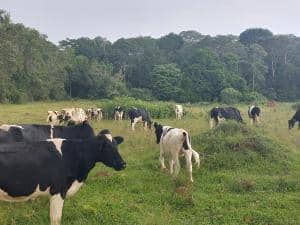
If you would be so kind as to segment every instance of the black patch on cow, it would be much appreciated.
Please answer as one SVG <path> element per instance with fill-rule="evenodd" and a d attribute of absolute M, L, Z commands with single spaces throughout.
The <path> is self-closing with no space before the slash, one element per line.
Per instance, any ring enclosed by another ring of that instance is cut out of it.
<path fill-rule="evenodd" d="M 51 138 L 51 129 L 53 133 L 53 138 L 74 139 L 86 139 L 90 138 L 94 136 L 94 132 L 91 126 L 86 122 L 83 123 L 78 125 L 66 126 L 53 126 L 53 128 L 49 125 L 25 124 L 19 125 L 23 128 L 13 127 L 7 132 L 0 132 L 0 143 L 6 143 L 17 142 L 26 141 L 24 142 L 41 141 L 46 140 Z"/>
<path fill-rule="evenodd" d="M 187 133 L 185 132 L 183 132 L 184 140 L 183 144 L 183 148 L 186 150 L 189 150 L 189 147 L 187 141 Z"/>
<path fill-rule="evenodd" d="M 288 125 L 289 129 L 292 129 L 297 121 L 298 123 L 298 127 L 300 130 L 300 109 L 298 109 L 294 115 L 289 121 L 288 119 Z"/>
<path fill-rule="evenodd" d="M 243 123 L 243 120 L 241 116 L 240 112 L 237 108 L 233 107 L 227 107 L 223 108 L 219 107 L 216 107 L 212 109 L 210 113 L 211 117 L 211 119 L 214 119 L 217 125 L 219 122 L 218 117 L 223 118 L 227 120 L 235 120 L 238 122 Z"/>
<path fill-rule="evenodd" d="M 116 170 L 121 170 L 125 168 L 126 164 L 118 152 L 117 143 L 115 139 L 112 143 L 103 135 L 85 140 L 64 140 L 61 147 L 62 155 L 57 151 L 55 145 L 51 142 L 45 141 L 28 143 L 24 142 L 5 144 L 0 144 L 0 188 L 13 197 L 28 196 L 34 192 L 38 185 L 43 192 L 49 187 L 51 195 L 60 193 L 63 198 L 65 198 L 68 190 L 73 182 L 77 179 L 80 183 L 86 179 L 90 170 L 94 167 L 97 162 L 102 162 L 107 166 L 112 167 Z"/>
<path fill-rule="evenodd" d="M 253 119 L 255 119 L 255 118 L 260 116 L 261 111 L 259 107 L 258 106 L 254 106 L 254 108 L 253 106 L 250 112 L 250 107 L 248 111 L 248 116 Z"/>
<path fill-rule="evenodd" d="M 159 144 L 160 142 L 161 137 L 163 132 L 163 126 L 155 122 L 154 125 L 156 137 L 156 143 Z"/>

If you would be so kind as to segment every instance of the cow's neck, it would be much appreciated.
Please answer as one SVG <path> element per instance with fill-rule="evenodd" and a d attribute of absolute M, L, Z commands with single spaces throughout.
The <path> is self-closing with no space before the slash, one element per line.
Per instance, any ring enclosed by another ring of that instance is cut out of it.
<path fill-rule="evenodd" d="M 83 141 L 82 144 L 83 144 L 81 153 L 82 155 L 82 160 L 79 165 L 79 173 L 78 175 L 79 181 L 82 181 L 86 179 L 90 170 L 94 168 L 95 164 L 100 161 L 99 156 L 99 151 L 101 151 L 103 141 L 95 141 L 87 142 Z"/>

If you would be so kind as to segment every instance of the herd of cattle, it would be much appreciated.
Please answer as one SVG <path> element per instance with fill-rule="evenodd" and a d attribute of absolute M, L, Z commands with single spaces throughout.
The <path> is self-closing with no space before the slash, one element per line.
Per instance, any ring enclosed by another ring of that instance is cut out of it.
<path fill-rule="evenodd" d="M 80 108 L 67 108 L 60 111 L 48 111 L 47 121 L 49 125 L 24 124 L 0 126 L 0 200 L 4 201 L 15 202 L 25 201 L 40 196 L 50 196 L 50 217 L 51 225 L 60 225 L 64 200 L 68 197 L 74 195 L 80 188 L 91 170 L 97 162 L 101 162 L 107 166 L 119 171 L 124 169 L 126 165 L 119 152 L 118 147 L 123 141 L 123 137 L 113 137 L 109 130 L 101 130 L 96 136 L 88 120 L 101 120 L 103 116 L 103 109 L 95 108 L 84 110 Z M 154 123 L 156 141 L 160 146 L 160 154 L 159 159 L 162 169 L 166 168 L 164 160 L 165 156 L 169 156 L 170 174 L 176 177 L 180 171 L 179 156 L 185 156 L 190 181 L 193 182 L 192 173 L 192 157 L 195 161 L 197 166 L 200 167 L 200 158 L 198 153 L 192 148 L 188 131 L 183 129 Z M 215 107 L 210 112 L 210 127 L 212 128 L 225 120 L 234 120 L 244 124 L 240 111 L 233 107 Z M 134 131 L 136 123 L 141 122 L 145 129 L 151 128 L 152 122 L 148 111 L 140 108 L 131 108 L 127 113 L 130 120 L 132 130 Z M 257 105 L 249 107 L 248 113 L 251 123 L 260 123 L 261 110 Z M 114 111 L 114 120 L 122 120 L 124 116 L 124 110 L 118 105 Z M 290 130 L 300 119 L 300 110 L 288 121 Z M 175 105 L 176 118 L 181 120 L 184 114 L 182 105 Z M 67 126 L 60 125 L 65 122 L 69 125 Z"/>

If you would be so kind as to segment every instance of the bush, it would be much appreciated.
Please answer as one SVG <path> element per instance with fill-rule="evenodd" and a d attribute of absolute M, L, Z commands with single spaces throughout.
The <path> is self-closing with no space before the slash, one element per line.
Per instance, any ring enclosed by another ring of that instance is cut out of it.
<path fill-rule="evenodd" d="M 257 103 L 255 104 L 263 103 L 267 102 L 267 98 L 261 94 L 257 92 L 248 92 L 244 93 L 243 97 L 243 101 L 249 103 Z"/>
<path fill-rule="evenodd" d="M 220 94 L 221 102 L 228 104 L 232 104 L 240 102 L 242 97 L 242 94 L 238 91 L 233 88 L 225 88 L 227 89 L 223 89 Z"/>
<path fill-rule="evenodd" d="M 199 145 L 198 148 L 202 150 L 204 155 L 204 166 L 214 170 L 225 169 L 230 169 L 247 168 L 247 170 L 253 170 L 256 172 L 282 173 L 288 171 L 290 163 L 287 160 L 287 149 L 275 141 L 265 136 L 257 129 L 247 127 L 246 125 L 237 123 L 233 121 L 228 121 L 222 123 L 215 128 L 193 138 L 193 145 Z"/>
<path fill-rule="evenodd" d="M 114 110 L 115 107 L 119 105 L 124 109 L 125 113 L 126 117 L 127 116 L 127 112 L 131 107 L 143 108 L 149 111 L 150 115 L 151 118 L 155 119 L 166 118 L 175 117 L 175 115 L 174 111 L 175 105 L 171 103 L 162 102 L 158 101 L 145 101 L 129 97 L 124 97 L 126 98 L 116 98 L 112 100 L 101 100 L 97 105 L 97 107 L 102 108 L 104 111 L 104 116 L 109 119 L 113 118 Z"/>

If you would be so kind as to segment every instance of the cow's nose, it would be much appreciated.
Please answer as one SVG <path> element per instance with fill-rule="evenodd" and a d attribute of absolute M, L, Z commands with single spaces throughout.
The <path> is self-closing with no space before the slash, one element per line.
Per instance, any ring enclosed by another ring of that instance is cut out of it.
<path fill-rule="evenodd" d="M 122 164 L 125 169 L 126 167 L 126 162 L 122 162 L 124 163 Z"/>

